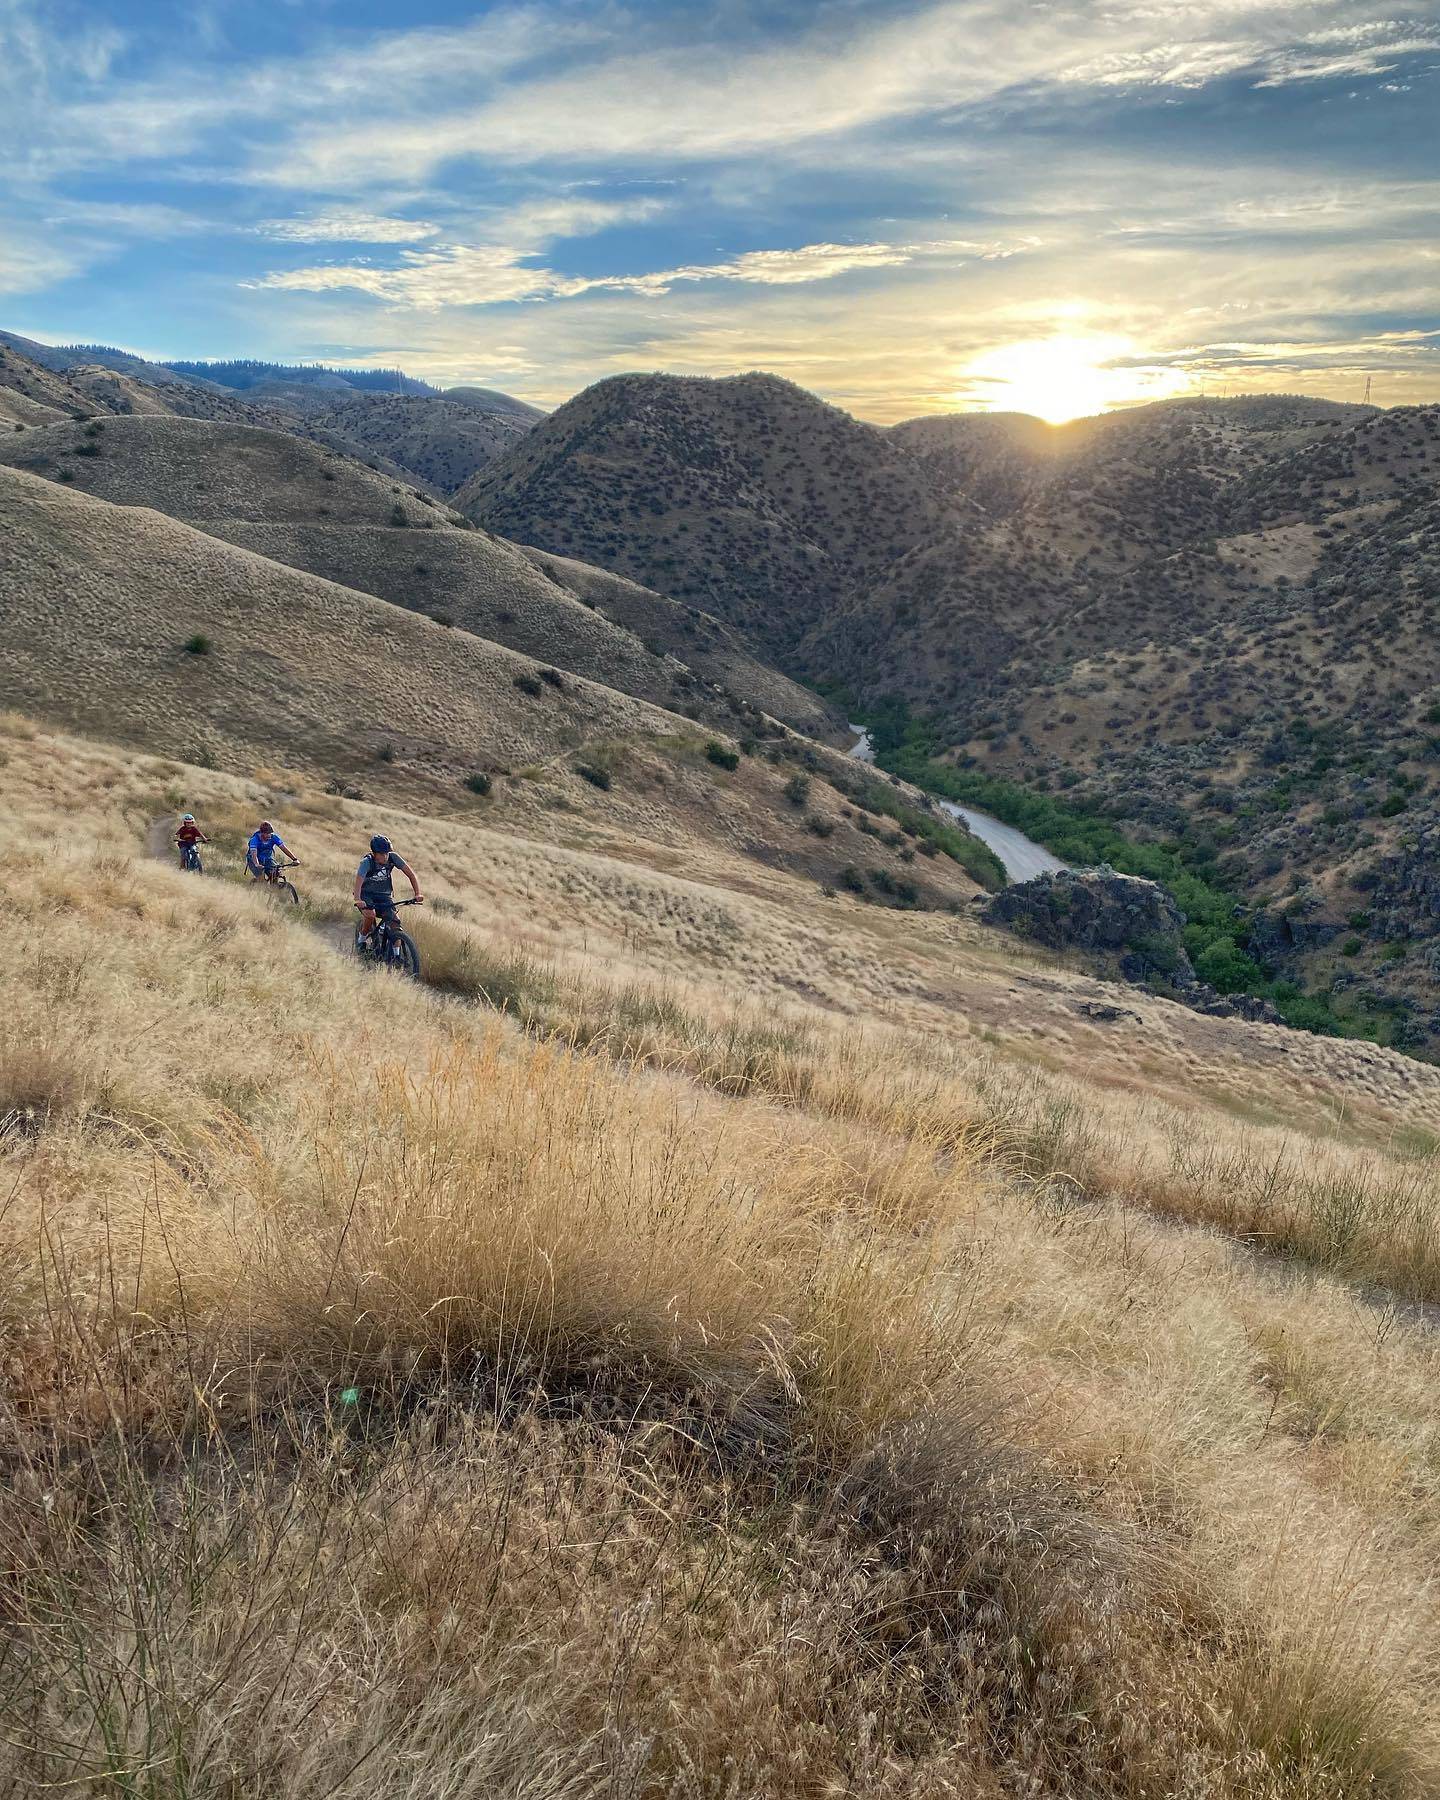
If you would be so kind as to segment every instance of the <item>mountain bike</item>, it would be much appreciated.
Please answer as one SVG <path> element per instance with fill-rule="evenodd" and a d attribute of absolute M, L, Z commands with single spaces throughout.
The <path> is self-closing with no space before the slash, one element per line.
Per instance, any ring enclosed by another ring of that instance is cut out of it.
<path fill-rule="evenodd" d="M 392 926 L 383 918 L 378 918 L 368 946 L 357 922 L 353 947 L 357 955 L 382 967 L 406 973 L 416 980 L 420 974 L 420 956 L 413 938 L 396 925 Z M 416 905 L 417 901 L 412 898 L 393 902 L 396 907 Z"/>
<path fill-rule="evenodd" d="M 280 898 L 297 905 L 300 903 L 300 896 L 292 883 L 279 872 L 280 868 L 300 866 L 299 859 L 291 859 L 287 862 L 264 870 L 257 877 L 252 870 L 252 879 L 268 883 L 271 891 Z"/>
<path fill-rule="evenodd" d="M 204 874 L 203 864 L 197 843 L 183 843 L 179 845 L 180 865 L 182 871 Z"/>

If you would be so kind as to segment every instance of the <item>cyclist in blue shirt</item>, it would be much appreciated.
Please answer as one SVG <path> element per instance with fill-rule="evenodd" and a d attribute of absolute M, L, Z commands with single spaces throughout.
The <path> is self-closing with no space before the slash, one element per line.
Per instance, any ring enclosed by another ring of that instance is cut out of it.
<path fill-rule="evenodd" d="M 273 858 L 277 849 L 293 861 L 293 854 L 278 835 L 269 821 L 262 821 L 247 842 L 246 867 L 254 880 L 273 879 L 275 874 Z"/>

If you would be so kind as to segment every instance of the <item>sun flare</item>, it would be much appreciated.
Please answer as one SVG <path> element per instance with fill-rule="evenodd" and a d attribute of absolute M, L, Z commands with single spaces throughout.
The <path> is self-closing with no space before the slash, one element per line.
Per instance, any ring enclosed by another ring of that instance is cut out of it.
<path fill-rule="evenodd" d="M 1127 338 L 1116 336 L 1058 334 L 1047 338 L 1015 342 L 983 353 L 965 368 L 956 398 L 989 411 L 1014 411 L 1030 414 L 1054 425 L 1118 406 L 1174 397 L 1193 390 L 1194 382 L 1186 370 L 1139 363 L 1140 348 Z"/>

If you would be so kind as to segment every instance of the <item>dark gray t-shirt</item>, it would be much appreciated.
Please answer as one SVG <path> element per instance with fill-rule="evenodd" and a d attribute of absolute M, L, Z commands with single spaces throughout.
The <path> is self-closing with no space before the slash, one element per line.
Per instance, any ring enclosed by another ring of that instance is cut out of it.
<path fill-rule="evenodd" d="M 361 899 L 368 902 L 375 899 L 386 901 L 393 899 L 393 872 L 397 869 L 409 874 L 409 867 L 403 858 L 392 852 L 384 864 L 377 863 L 374 857 L 367 852 L 357 867 L 357 875 L 361 882 Z"/>

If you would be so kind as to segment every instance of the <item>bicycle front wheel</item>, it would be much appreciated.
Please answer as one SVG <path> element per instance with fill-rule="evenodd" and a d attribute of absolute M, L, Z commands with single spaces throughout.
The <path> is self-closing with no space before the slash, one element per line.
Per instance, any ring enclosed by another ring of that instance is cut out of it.
<path fill-rule="evenodd" d="M 392 935 L 390 954 L 392 967 L 406 973 L 416 980 L 420 975 L 420 956 L 414 940 L 404 931 L 395 931 Z"/>
<path fill-rule="evenodd" d="M 276 892 L 281 899 L 296 905 L 300 904 L 300 897 L 294 885 L 287 880 L 282 879 L 275 883 Z"/>

